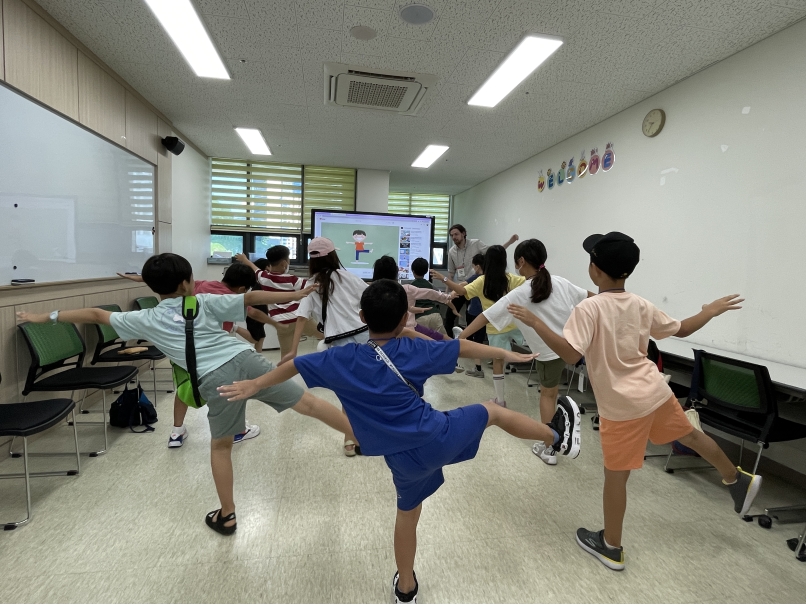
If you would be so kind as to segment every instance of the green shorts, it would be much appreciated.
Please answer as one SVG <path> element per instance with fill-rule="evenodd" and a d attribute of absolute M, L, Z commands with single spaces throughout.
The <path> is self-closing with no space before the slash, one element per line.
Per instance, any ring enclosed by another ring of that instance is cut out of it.
<path fill-rule="evenodd" d="M 218 393 L 217 387 L 239 381 L 257 378 L 273 369 L 273 365 L 256 351 L 243 351 L 231 360 L 202 377 L 199 389 L 201 396 L 206 400 L 208 409 L 208 419 L 212 439 L 217 439 L 238 434 L 244 431 L 246 400 L 238 401 L 228 401 Z M 252 398 L 267 404 L 279 412 L 294 406 L 304 394 L 304 389 L 295 382 L 287 381 L 258 392 Z"/>
<path fill-rule="evenodd" d="M 545 361 L 540 361 L 539 358 L 535 360 L 535 369 L 541 386 L 547 388 L 553 388 L 558 386 L 560 382 L 562 374 L 566 364 L 561 358 Z"/>
<path fill-rule="evenodd" d="M 511 351 L 511 341 L 513 340 L 517 343 L 522 345 L 524 341 L 523 335 L 518 328 L 511 330 L 504 333 L 496 334 L 487 333 L 487 337 L 489 346 L 495 347 Z"/>

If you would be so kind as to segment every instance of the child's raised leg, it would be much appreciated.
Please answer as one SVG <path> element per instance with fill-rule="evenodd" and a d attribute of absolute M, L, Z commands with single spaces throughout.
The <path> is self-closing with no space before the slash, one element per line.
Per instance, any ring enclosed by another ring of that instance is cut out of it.
<path fill-rule="evenodd" d="M 493 401 L 483 402 L 489 416 L 487 426 L 497 426 L 513 436 L 524 439 L 540 440 L 549 443 L 554 443 L 556 439 L 555 434 L 549 426 L 520 413 L 499 406 Z"/>
<path fill-rule="evenodd" d="M 353 433 L 352 428 L 345 414 L 333 405 L 307 392 L 305 392 L 301 398 L 291 409 L 303 415 L 309 416 L 317 419 L 339 432 L 344 433 L 346 438 L 358 443 Z"/>
<path fill-rule="evenodd" d="M 623 522 L 626 510 L 626 503 L 627 499 L 626 486 L 631 471 L 612 471 L 605 468 L 604 473 L 605 477 L 603 495 L 604 529 L 604 539 L 609 547 L 620 547 L 622 538 Z"/>
<path fill-rule="evenodd" d="M 506 406 L 505 391 L 505 384 L 504 361 L 503 359 L 493 359 L 493 381 L 495 400 L 498 404 L 505 407 Z"/>
<path fill-rule="evenodd" d="M 410 511 L 397 510 L 394 538 L 394 545 L 395 557 L 399 576 L 397 587 L 400 592 L 405 594 L 414 590 L 416 586 L 413 570 L 417 543 L 416 530 L 422 508 L 422 503 Z"/>

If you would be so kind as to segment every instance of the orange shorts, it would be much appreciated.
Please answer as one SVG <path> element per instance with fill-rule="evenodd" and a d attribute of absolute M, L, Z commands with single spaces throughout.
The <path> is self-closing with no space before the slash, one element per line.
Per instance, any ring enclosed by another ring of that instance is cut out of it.
<path fill-rule="evenodd" d="M 614 421 L 600 418 L 600 434 L 605 468 L 614 471 L 620 471 L 640 469 L 642 466 L 648 440 L 657 445 L 670 443 L 687 435 L 694 430 L 677 399 L 673 396 L 652 412 L 644 417 L 625 421 Z"/>

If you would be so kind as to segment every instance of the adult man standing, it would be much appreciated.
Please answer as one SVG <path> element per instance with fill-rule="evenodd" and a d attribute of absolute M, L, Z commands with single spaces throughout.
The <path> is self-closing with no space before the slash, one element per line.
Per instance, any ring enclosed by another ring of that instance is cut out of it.
<path fill-rule="evenodd" d="M 476 254 L 484 254 L 489 246 L 478 239 L 468 239 L 466 229 L 460 224 L 455 224 L 449 228 L 449 234 L 454 244 L 448 252 L 448 278 L 453 281 L 464 282 L 473 273 L 472 260 Z M 452 334 L 455 318 L 454 313 L 446 313 L 444 324 L 448 335 Z M 455 309 L 460 312 L 466 301 L 463 296 L 454 300 Z M 502 246 L 506 248 L 519 239 L 519 235 L 514 234 Z"/>

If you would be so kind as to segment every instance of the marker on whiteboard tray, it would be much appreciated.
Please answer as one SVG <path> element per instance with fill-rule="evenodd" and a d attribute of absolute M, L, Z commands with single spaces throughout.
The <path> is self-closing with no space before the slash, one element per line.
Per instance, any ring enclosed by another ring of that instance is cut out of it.
<path fill-rule="evenodd" d="M 35 283 L 35 279 L 30 279 L 21 278 L 17 279 L 12 279 L 11 281 L 11 285 L 14 286 L 26 285 L 30 284 Z"/>

